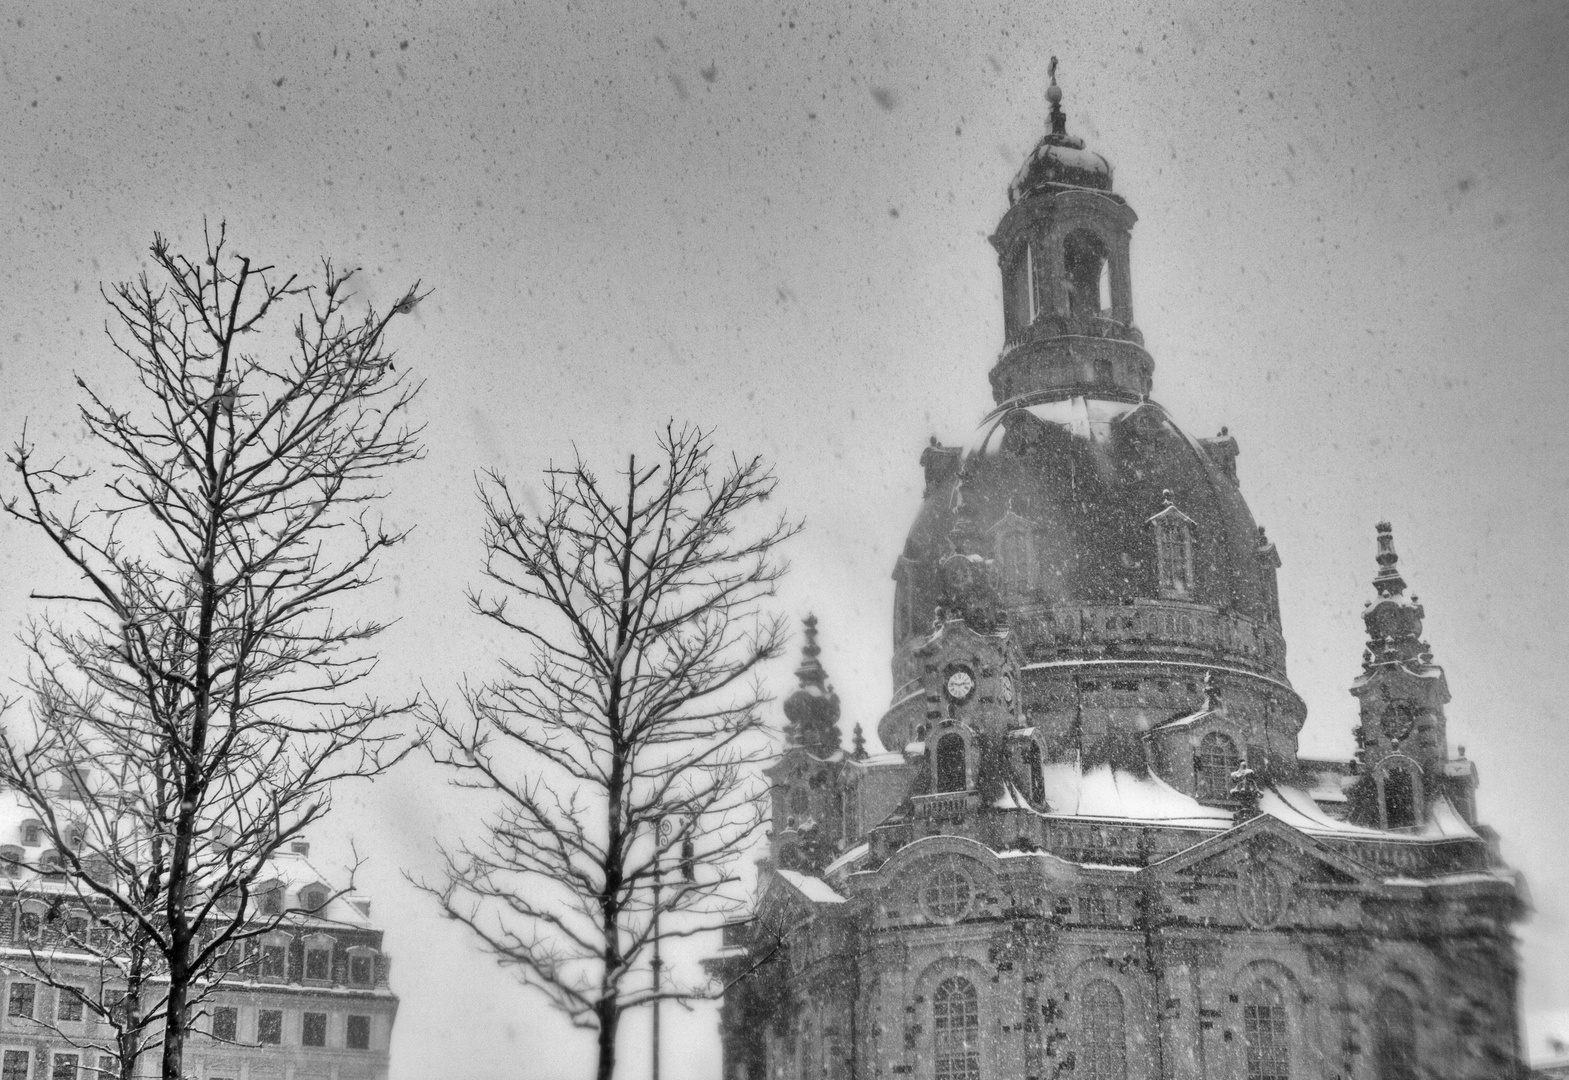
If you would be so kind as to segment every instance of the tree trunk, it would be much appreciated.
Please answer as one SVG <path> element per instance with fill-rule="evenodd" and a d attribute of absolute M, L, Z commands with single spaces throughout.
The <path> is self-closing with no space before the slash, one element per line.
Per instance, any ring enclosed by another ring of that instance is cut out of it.
<path fill-rule="evenodd" d="M 183 1067 L 183 1053 L 185 1038 L 185 1017 L 187 997 L 187 986 L 181 971 L 181 978 L 177 978 L 172 970 L 165 1014 L 162 1055 L 162 1080 L 184 1080 Z"/>
<path fill-rule="evenodd" d="M 615 1069 L 617 1027 L 619 1016 L 616 998 L 612 996 L 599 1001 L 596 1006 L 599 1022 L 597 1080 L 612 1080 Z"/>

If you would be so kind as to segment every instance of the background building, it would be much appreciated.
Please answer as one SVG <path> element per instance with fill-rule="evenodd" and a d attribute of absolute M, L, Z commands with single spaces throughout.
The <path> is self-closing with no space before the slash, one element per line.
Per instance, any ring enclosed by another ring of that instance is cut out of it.
<path fill-rule="evenodd" d="M 259 918 L 282 916 L 275 930 L 245 945 L 236 968 L 206 1000 L 186 1050 L 187 1075 L 196 1080 L 383 1080 L 388 1074 L 390 1036 L 399 1001 L 388 986 L 388 960 L 381 950 L 383 932 L 371 923 L 369 898 L 343 891 L 309 862 L 309 844 L 298 841 L 274 858 L 270 878 L 257 884 Z M 59 872 L 59 854 L 43 846 L 44 831 L 15 793 L 0 792 L 0 978 L 4 983 L 4 1014 L 0 1018 L 0 1077 L 4 1080 L 88 1080 L 97 1075 L 118 1075 L 114 1059 L 99 1060 L 113 1040 L 113 1027 L 98 1022 L 78 999 L 37 977 L 39 961 L 49 965 L 57 981 L 95 988 L 104 975 L 97 960 L 72 940 L 96 944 L 91 917 Z M 140 1073 L 157 1076 L 161 1058 L 155 1047 L 142 1057 Z M 70 790 L 61 790 L 61 813 L 71 814 Z"/>
<path fill-rule="evenodd" d="M 1010 207 L 992 237 L 1003 275 L 1005 344 L 990 377 L 997 407 L 965 444 L 925 449 L 926 498 L 895 568 L 894 701 L 877 725 L 886 754 L 842 750 L 839 712 L 809 624 L 799 689 L 786 701 L 787 749 L 772 770 L 774 829 L 754 921 L 733 929 L 720 969 L 735 977 L 722 1016 L 727 1078 L 1061 1078 L 1494 1078 L 1520 1075 L 1513 924 L 1523 912 L 1522 888 L 1475 815 L 1476 766 L 1447 744 L 1447 680 L 1422 637 L 1425 612 L 1401 575 L 1391 527 L 1379 524 L 1363 657 L 1346 659 L 1361 717 L 1354 761 L 1309 760 L 1297 754 L 1306 708 L 1287 678 L 1276 578 L 1281 559 L 1239 492 L 1234 438 L 1190 438 L 1150 396 L 1155 364 L 1134 324 L 1130 264 L 1133 209 L 1113 190 L 1111 165 L 1070 134 L 1053 82 L 1050 128 L 1009 188 Z"/>

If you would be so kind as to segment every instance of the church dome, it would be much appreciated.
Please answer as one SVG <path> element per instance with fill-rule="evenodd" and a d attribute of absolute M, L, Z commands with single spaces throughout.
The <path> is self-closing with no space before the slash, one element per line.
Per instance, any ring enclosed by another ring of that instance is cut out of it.
<path fill-rule="evenodd" d="M 1086 149 L 1082 138 L 1052 133 L 1044 137 L 1035 148 L 1009 187 L 1010 202 L 1016 202 L 1039 190 L 1051 186 L 1064 186 L 1112 192 L 1112 166 L 1103 155 Z"/>
<path fill-rule="evenodd" d="M 1055 612 L 1135 606 L 1172 612 L 1171 631 L 1163 636 L 1171 647 L 1223 658 L 1251 657 L 1250 667 L 1284 672 L 1283 648 L 1279 646 L 1274 547 L 1265 540 L 1235 482 L 1236 441 L 1226 434 L 1207 440 L 1192 439 L 1154 402 L 1076 395 L 1010 402 L 988 416 L 965 447 L 927 449 L 927 491 L 899 562 L 896 639 L 903 643 L 926 632 L 943 600 L 938 562 L 954 548 L 955 525 L 977 537 L 992 561 L 1001 602 L 1016 633 L 1038 652 Z M 1249 625 L 1255 648 L 1235 640 L 1238 622 Z M 1125 655 L 1152 643 L 1128 641 L 1119 650 Z M 1074 654 L 1073 642 L 1058 643 L 1057 653 Z M 1217 618 L 1233 625 L 1233 630 L 1215 630 Z"/>

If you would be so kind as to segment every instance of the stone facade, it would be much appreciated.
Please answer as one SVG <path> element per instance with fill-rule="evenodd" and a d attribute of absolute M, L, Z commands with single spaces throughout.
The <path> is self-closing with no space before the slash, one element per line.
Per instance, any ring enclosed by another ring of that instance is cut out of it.
<path fill-rule="evenodd" d="M 1307 710 L 1287 679 L 1276 579 L 1281 559 L 1241 497 L 1232 436 L 1190 439 L 1149 396 L 1155 367 L 1134 324 L 1128 242 L 1136 214 L 1113 189 L 1111 165 L 1069 134 L 1054 81 L 1050 129 L 1009 189 L 1011 206 L 994 235 L 1005 292 L 1005 348 L 990 377 L 998 407 L 964 445 L 926 448 L 924 502 L 895 571 L 894 700 L 875 728 L 886 752 L 868 753 L 858 724 L 851 751 L 841 748 L 840 706 L 820 663 L 812 621 L 782 756 L 771 768 L 774 829 L 752 920 L 732 927 L 714 970 L 730 979 L 722 1014 L 726 1080 L 982 1080 L 1295 1080 L 1519 1077 L 1513 923 L 1524 911 L 1520 884 L 1475 814 L 1476 767 L 1446 742 L 1447 681 L 1421 636 L 1425 610 L 1405 593 L 1390 526 L 1380 523 L 1366 653 L 1351 690 L 1361 708 L 1354 761 L 1311 761 L 1296 752 Z"/>
<path fill-rule="evenodd" d="M 370 900 L 335 889 L 308 861 L 308 845 L 298 842 L 273 858 L 270 879 L 256 884 L 261 909 L 286 913 L 274 931 L 245 945 L 236 955 L 237 963 L 199 1008 L 197 1031 L 187 1038 L 185 1064 L 190 1080 L 386 1080 L 390 1065 L 389 1047 L 398 1001 L 388 985 L 389 962 L 382 950 L 382 931 L 369 920 Z M 37 978 L 38 964 L 49 965 L 56 983 L 79 985 L 96 999 L 100 982 L 112 993 L 114 967 L 89 951 L 98 946 L 90 914 L 51 866 L 52 860 L 24 803 L 9 792 L 0 797 L 0 855 L 0 979 L 5 1007 L 0 1017 L 0 1077 L 4 1080 L 88 1080 L 119 1075 L 111 1025 L 101 1023 L 69 993 Z M 157 1076 L 161 1062 L 156 1046 L 141 1057 L 137 1075 Z M 73 809 L 63 797 L 62 812 Z"/>

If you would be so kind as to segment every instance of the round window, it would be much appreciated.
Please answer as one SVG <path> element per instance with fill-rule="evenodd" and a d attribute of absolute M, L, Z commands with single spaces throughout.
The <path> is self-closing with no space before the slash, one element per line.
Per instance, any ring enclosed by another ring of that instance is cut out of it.
<path fill-rule="evenodd" d="M 972 895 L 972 888 L 969 879 L 959 871 L 950 868 L 937 871 L 928 882 L 923 893 L 923 902 L 929 916 L 941 920 L 955 920 L 963 916 L 970 906 Z"/>

